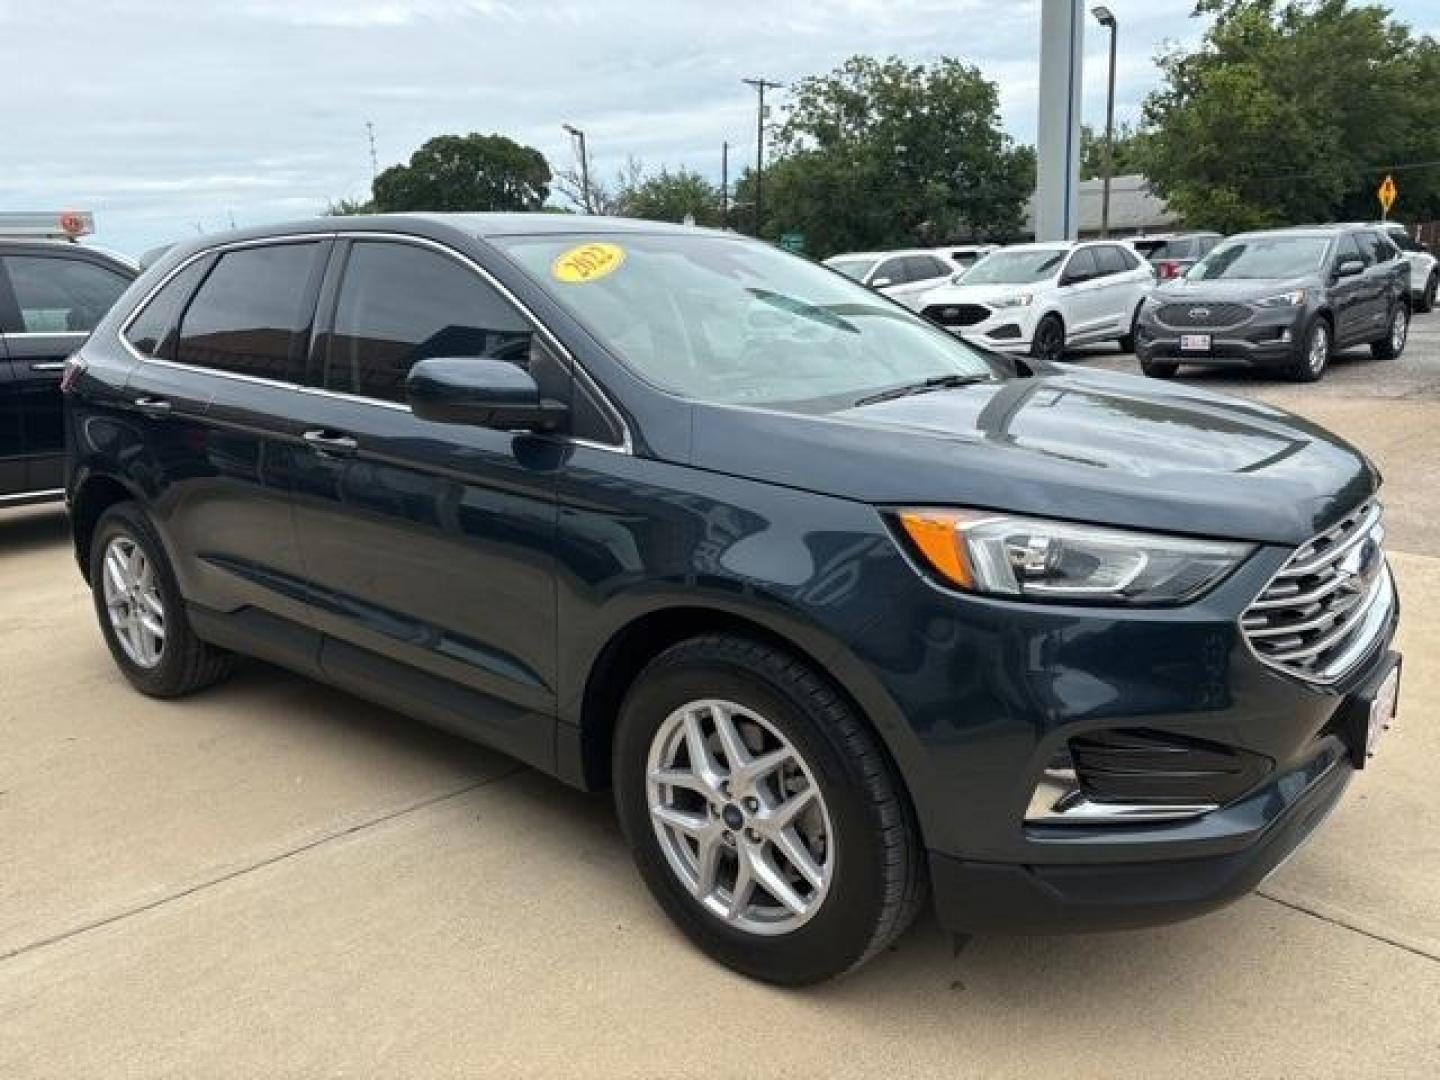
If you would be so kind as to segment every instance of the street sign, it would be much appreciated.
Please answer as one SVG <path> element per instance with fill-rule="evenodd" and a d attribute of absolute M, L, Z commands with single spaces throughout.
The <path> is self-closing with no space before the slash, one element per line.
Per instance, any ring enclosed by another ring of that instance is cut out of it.
<path fill-rule="evenodd" d="M 1387 215 L 1395 201 L 1398 193 L 1398 189 L 1391 175 L 1387 174 L 1377 190 L 1377 196 L 1382 208 L 1383 213 Z"/>
<path fill-rule="evenodd" d="M 781 235 L 778 242 L 781 248 L 794 253 L 803 253 L 805 249 L 805 239 L 803 233 L 789 232 Z"/>

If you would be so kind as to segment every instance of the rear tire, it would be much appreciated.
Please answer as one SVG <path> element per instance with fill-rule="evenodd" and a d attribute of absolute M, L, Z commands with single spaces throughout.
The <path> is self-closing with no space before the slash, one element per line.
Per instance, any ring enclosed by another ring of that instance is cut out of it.
<path fill-rule="evenodd" d="M 1408 340 L 1409 320 L 1409 311 L 1404 303 L 1397 303 L 1394 307 L 1383 338 L 1371 344 L 1372 355 L 1379 360 L 1390 360 L 1399 357 L 1403 351 Z"/>
<path fill-rule="evenodd" d="M 1327 318 L 1317 317 L 1312 322 L 1302 341 L 1302 346 L 1288 373 L 1293 380 L 1299 382 L 1314 382 L 1323 377 L 1330 355 L 1332 339 L 1332 330 Z"/>
<path fill-rule="evenodd" d="M 1063 359 L 1065 352 L 1065 332 L 1063 323 L 1059 316 L 1052 313 L 1044 316 L 1038 323 L 1032 336 L 1030 355 L 1035 358 L 1050 363 L 1058 363 Z"/>
<path fill-rule="evenodd" d="M 95 608 L 105 640 L 118 667 L 134 687 L 149 696 L 168 699 L 184 696 L 221 680 L 231 671 L 231 656 L 197 639 L 189 625 L 184 603 L 169 560 L 150 521 L 134 502 L 122 502 L 108 508 L 98 520 L 90 547 L 90 580 Z"/>
<path fill-rule="evenodd" d="M 642 876 L 658 903 L 695 944 L 717 961 L 756 979 L 783 985 L 808 985 L 848 973 L 885 948 L 908 927 L 925 897 L 923 851 L 912 810 L 893 766 L 862 717 L 816 671 L 783 651 L 746 638 L 716 635 L 687 640 L 661 653 L 637 677 L 622 705 L 613 747 L 614 794 L 620 823 Z M 747 764 L 777 758 L 783 762 L 757 778 L 747 776 Z M 776 824 L 795 801 L 803 805 L 790 825 Z M 797 862 L 789 859 L 796 839 L 802 845 Z M 778 892 L 770 893 L 762 878 L 778 882 Z M 741 740 L 727 742 L 721 724 Z"/>

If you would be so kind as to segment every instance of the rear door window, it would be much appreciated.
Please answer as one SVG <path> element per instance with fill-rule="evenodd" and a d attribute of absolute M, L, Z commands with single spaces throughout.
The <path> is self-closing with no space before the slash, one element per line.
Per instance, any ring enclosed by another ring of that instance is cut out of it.
<path fill-rule="evenodd" d="M 1127 264 L 1119 248 L 1113 245 L 1106 245 L 1092 249 L 1100 275 L 1107 276 L 1122 273 L 1130 268 Z"/>
<path fill-rule="evenodd" d="M 9 255 L 0 260 L 7 275 L 18 311 L 18 324 L 0 329 L 12 333 L 87 333 L 95 327 L 130 284 L 130 278 L 88 259 L 53 255 Z"/>
<path fill-rule="evenodd" d="M 1398 250 L 1384 234 L 1377 230 L 1370 230 L 1362 237 L 1362 245 L 1368 247 L 1369 253 L 1375 263 L 1384 263 L 1398 256 Z"/>
<path fill-rule="evenodd" d="M 302 380 L 321 246 L 318 242 L 267 245 L 237 249 L 222 254 L 186 309 L 182 319 L 175 359 L 190 366 L 296 384 Z"/>

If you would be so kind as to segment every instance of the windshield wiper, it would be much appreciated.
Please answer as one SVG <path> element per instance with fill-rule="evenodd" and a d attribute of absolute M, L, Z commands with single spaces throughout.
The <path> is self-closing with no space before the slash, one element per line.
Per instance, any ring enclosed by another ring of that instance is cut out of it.
<path fill-rule="evenodd" d="M 858 399 L 853 405 L 857 407 L 933 391 L 992 381 L 991 377 L 986 375 L 945 374 L 928 378 L 922 381 L 885 390 Z"/>

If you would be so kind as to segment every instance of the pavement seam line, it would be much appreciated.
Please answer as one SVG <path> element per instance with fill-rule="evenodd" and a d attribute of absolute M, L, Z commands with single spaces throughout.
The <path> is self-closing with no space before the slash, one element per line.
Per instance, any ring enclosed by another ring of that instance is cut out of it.
<path fill-rule="evenodd" d="M 1257 889 L 1255 894 L 1276 904 L 1320 921 L 1352 932 L 1434 962 L 1440 962 L 1440 956 L 1413 945 L 1408 944 L 1356 925 L 1320 911 Z"/>
<path fill-rule="evenodd" d="M 500 782 L 525 771 L 525 766 L 517 765 L 503 773 L 395 809 L 384 814 L 317 837 L 304 843 L 145 903 L 22 945 L 0 954 L 1 963 L 129 919 L 308 852 L 322 846 Z"/>

